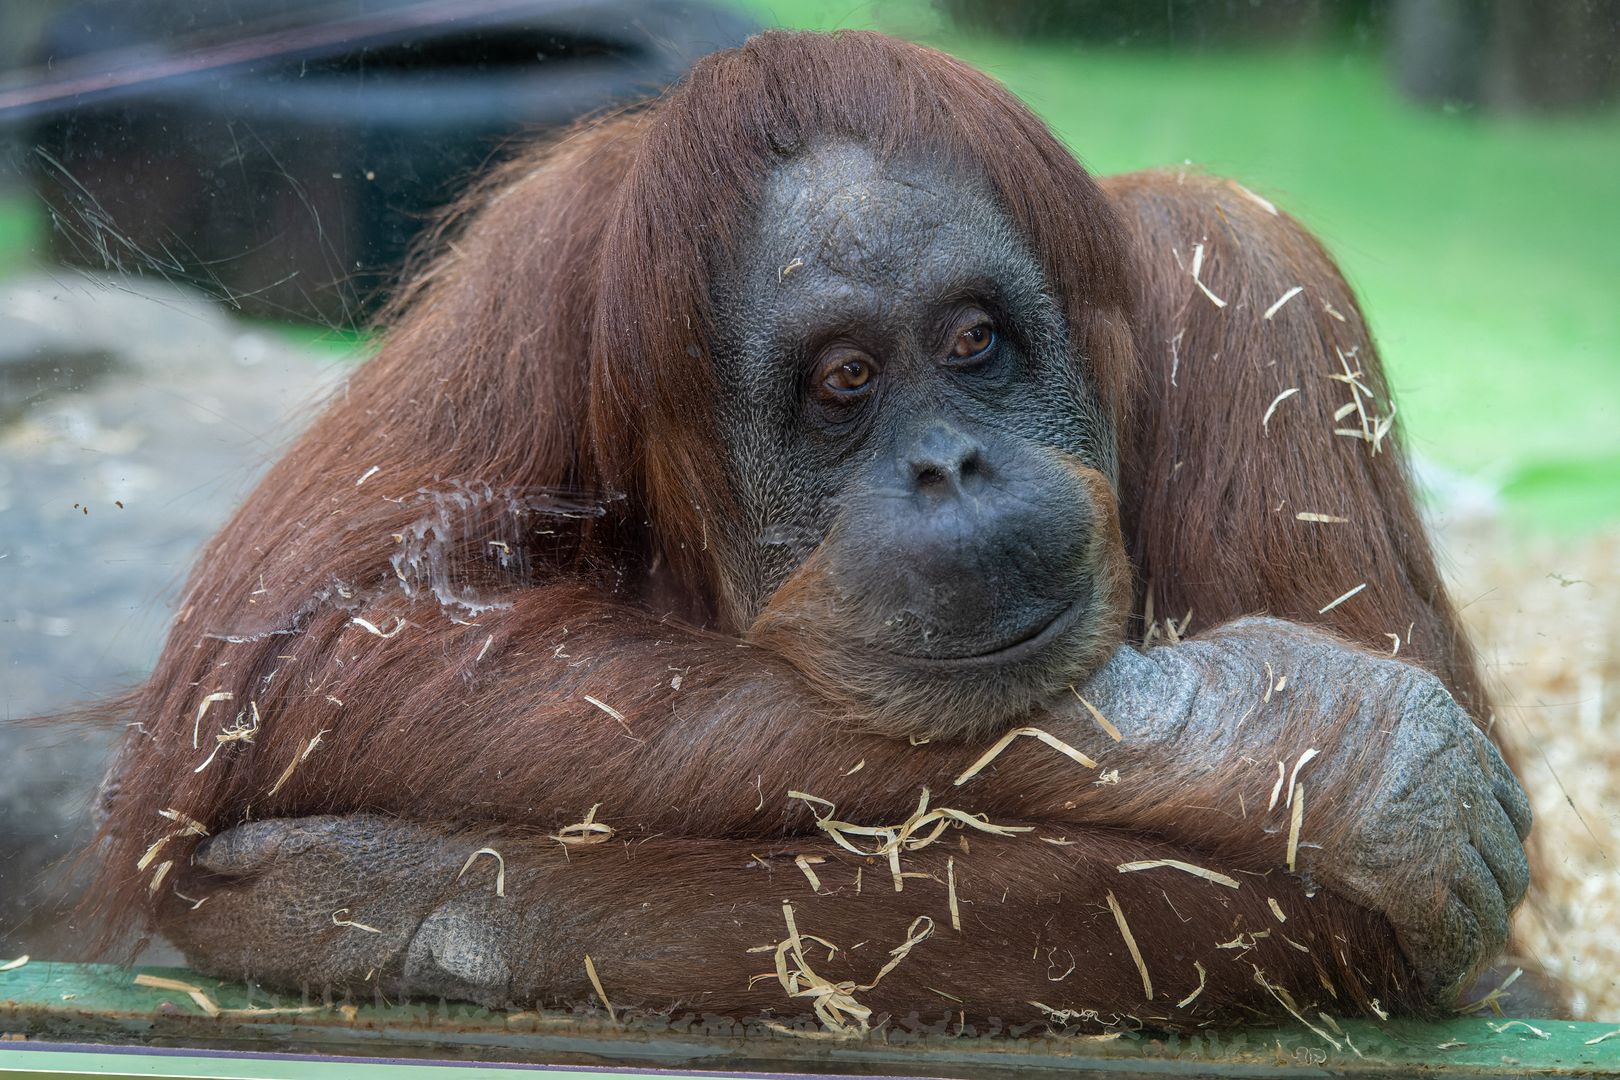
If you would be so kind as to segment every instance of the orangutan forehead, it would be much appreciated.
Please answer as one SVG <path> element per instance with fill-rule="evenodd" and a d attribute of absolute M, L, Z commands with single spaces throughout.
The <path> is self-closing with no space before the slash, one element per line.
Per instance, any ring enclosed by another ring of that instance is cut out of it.
<path fill-rule="evenodd" d="M 949 174 L 926 160 L 883 160 L 859 143 L 826 144 L 786 163 L 770 179 L 763 194 L 757 228 L 758 246 L 781 258 L 777 268 L 786 277 L 799 272 L 804 280 L 828 274 L 849 282 L 893 286 L 948 267 L 961 268 L 973 252 L 1022 247 L 1011 224 L 983 183 L 971 174 Z"/>

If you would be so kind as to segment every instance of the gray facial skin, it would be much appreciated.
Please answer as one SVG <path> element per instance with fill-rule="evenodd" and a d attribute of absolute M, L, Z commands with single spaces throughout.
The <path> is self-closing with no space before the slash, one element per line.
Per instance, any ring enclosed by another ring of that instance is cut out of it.
<path fill-rule="evenodd" d="M 731 480 L 751 535 L 737 542 L 745 618 L 754 616 L 818 546 L 840 595 L 841 627 L 859 646 L 923 664 L 986 664 L 1059 641 L 1067 627 L 1096 619 L 1087 556 L 1098 507 L 1074 464 L 1099 471 L 1112 485 L 1117 473 L 1112 425 L 1071 358 L 1064 319 L 1027 244 L 983 187 L 927 162 L 882 162 L 862 146 L 826 145 L 785 163 L 766 186 L 754 232 L 715 289 L 722 341 L 717 359 Z M 821 365 L 834 354 L 860 356 L 870 377 L 859 394 L 828 393 Z M 994 341 L 968 363 L 952 355 L 957 333 L 978 311 L 994 326 Z"/>

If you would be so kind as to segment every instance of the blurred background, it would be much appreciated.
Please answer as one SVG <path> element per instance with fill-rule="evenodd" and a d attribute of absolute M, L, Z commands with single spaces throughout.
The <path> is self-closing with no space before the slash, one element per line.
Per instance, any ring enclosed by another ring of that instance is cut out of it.
<path fill-rule="evenodd" d="M 8 723 L 102 695 L 139 678 L 157 651 L 179 582 L 199 546 L 320 400 L 368 351 L 367 324 L 439 207 L 523 141 L 667 87 L 700 54 L 737 44 L 759 26 L 875 28 L 937 46 L 991 72 L 1027 101 L 1095 173 L 1187 164 L 1231 177 L 1304 220 L 1339 258 L 1380 340 L 1435 535 L 1503 695 L 1500 720 L 1527 750 L 1540 832 L 1555 857 L 1543 904 L 1522 926 L 1525 950 L 1573 985 L 1579 1014 L 1619 1018 L 1620 1012 L 1620 649 L 1620 0 L 896 0 L 892 2 L 605 0 L 8 0 L 0 13 L 0 758 L 32 765 L 0 771 L 0 953 L 68 949 L 82 932 L 55 905 L 70 887 L 60 857 L 82 832 L 109 735 Z"/>

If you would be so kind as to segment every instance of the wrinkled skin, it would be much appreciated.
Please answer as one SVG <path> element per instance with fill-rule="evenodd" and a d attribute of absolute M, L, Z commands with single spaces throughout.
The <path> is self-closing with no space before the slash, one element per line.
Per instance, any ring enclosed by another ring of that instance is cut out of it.
<path fill-rule="evenodd" d="M 716 289 L 724 334 L 719 353 L 725 445 L 736 501 L 752 536 L 735 557 L 740 614 L 771 647 L 810 669 L 834 667 L 843 685 L 885 687 L 861 703 L 864 724 L 875 730 L 960 737 L 964 730 L 927 732 L 925 715 L 978 716 L 985 735 L 1093 669 L 1116 641 L 1125 603 L 1113 503 L 1118 471 L 1113 425 L 1072 361 L 1064 321 L 1032 253 L 987 193 L 924 164 L 884 165 L 863 147 L 834 142 L 785 165 L 767 186 L 756 232 L 738 264 L 721 272 Z M 801 614 L 806 573 L 808 590 L 821 600 L 810 639 L 779 624 Z M 826 376 L 853 360 L 869 380 L 855 391 L 828 390 Z M 987 326 L 982 342 L 961 336 Z M 896 700 L 897 682 L 914 688 Z"/>

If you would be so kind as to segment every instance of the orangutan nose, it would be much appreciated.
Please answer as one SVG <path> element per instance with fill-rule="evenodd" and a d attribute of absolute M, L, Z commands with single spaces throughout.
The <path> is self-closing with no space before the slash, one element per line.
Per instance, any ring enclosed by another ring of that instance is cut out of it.
<path fill-rule="evenodd" d="M 920 433 L 909 450 L 903 453 L 904 468 L 913 493 L 935 498 L 958 497 L 983 485 L 990 477 L 984 448 L 978 440 L 946 423 L 936 421 Z"/>

